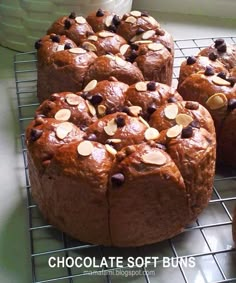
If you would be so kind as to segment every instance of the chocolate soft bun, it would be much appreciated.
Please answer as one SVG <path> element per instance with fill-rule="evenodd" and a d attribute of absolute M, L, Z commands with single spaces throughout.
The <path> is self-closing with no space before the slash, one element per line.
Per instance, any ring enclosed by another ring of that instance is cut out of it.
<path fill-rule="evenodd" d="M 76 13 L 72 13 L 68 16 L 63 16 L 58 19 L 51 25 L 47 31 L 47 35 L 48 34 L 54 33 L 60 35 L 65 35 L 72 40 L 78 45 L 80 45 L 87 37 L 89 35 L 93 34 L 94 32 L 92 28 L 88 23 L 84 17 L 80 16 L 76 16 Z"/>
<path fill-rule="evenodd" d="M 50 118 L 57 118 L 62 120 L 64 119 L 67 121 L 71 122 L 76 125 L 82 129 L 84 129 L 97 120 L 96 113 L 91 112 L 91 105 L 78 94 L 73 93 L 69 92 L 64 92 L 60 93 L 55 93 L 50 96 L 49 99 L 45 100 L 36 110 L 36 116 L 44 116 Z"/>
<path fill-rule="evenodd" d="M 39 65 L 43 65 L 47 64 L 52 61 L 51 60 L 53 53 L 64 50 L 77 47 L 77 45 L 71 40 L 64 35 L 60 35 L 53 33 L 49 34 L 51 35 L 46 35 L 37 41 L 35 43 L 35 47 L 37 50 L 37 56 L 38 60 L 37 64 Z"/>
<path fill-rule="evenodd" d="M 212 191 L 215 163 L 215 132 L 212 120 L 207 110 L 196 102 L 182 102 L 177 92 L 169 87 L 157 83 L 143 82 L 130 87 L 110 77 L 111 81 L 91 81 L 80 93 L 71 95 L 67 92 L 54 94 L 40 106 L 35 119 L 29 126 L 26 134 L 29 162 L 29 172 L 33 197 L 47 220 L 64 232 L 79 240 L 91 243 L 124 247 L 150 244 L 167 239 L 181 232 L 187 224 L 196 219 L 200 212 L 206 207 Z M 148 104 L 131 105 L 131 101 L 122 107 L 126 94 L 138 85 L 153 89 L 137 91 L 137 100 L 145 100 L 144 91 L 148 101 L 154 97 L 157 107 L 148 119 L 143 115 Z M 69 122 L 72 116 L 76 114 L 79 100 L 82 104 L 86 103 L 89 109 L 97 120 L 86 128 L 83 124 L 83 116 L 76 119 L 76 126 Z M 120 105 L 123 109 L 111 114 L 106 114 L 114 111 L 114 98 L 116 91 L 120 98 Z M 106 104 L 106 112 L 99 116 L 97 102 Z M 54 115 L 54 118 L 45 118 L 45 115 Z"/>
<path fill-rule="evenodd" d="M 235 80 L 221 72 L 219 73 L 210 72 L 209 74 L 207 70 L 203 73 L 195 73 L 189 76 L 178 86 L 178 90 L 185 100 L 192 100 L 197 101 L 207 108 L 212 116 L 216 127 L 218 149 L 217 147 L 218 155 L 218 162 L 233 166 L 234 166 L 236 159 L 235 157 L 229 149 L 232 149 L 232 144 L 236 144 L 236 136 L 233 134 L 229 134 L 234 132 L 234 127 L 232 122 L 234 119 L 236 104 L 235 102 L 236 98 L 236 87 Z"/>
<path fill-rule="evenodd" d="M 226 68 L 217 58 L 219 58 L 214 54 L 216 53 L 211 53 L 207 56 L 209 57 L 197 55 L 199 56 L 191 56 L 186 59 L 188 60 L 183 61 L 181 65 L 178 82 L 180 86 L 186 78 L 192 74 L 197 73 L 204 73 L 208 74 L 215 73 L 223 73 L 226 75 L 228 74 L 228 70 Z"/>
<path fill-rule="evenodd" d="M 120 111 L 124 108 L 125 98 L 125 93 L 128 88 L 128 85 L 119 81 L 114 77 L 110 77 L 109 80 L 105 80 L 98 82 L 94 80 L 88 83 L 88 84 L 80 94 L 80 95 L 91 103 L 95 109 L 98 117 L 101 117 L 107 114 L 113 113 L 119 111 Z"/>
<path fill-rule="evenodd" d="M 38 64 L 37 96 L 40 102 L 48 98 L 52 93 L 59 92 L 67 91 L 76 92 L 82 89 L 84 81 L 85 75 L 90 65 L 93 63 L 97 56 L 93 52 L 89 52 L 81 48 L 72 48 L 62 51 L 54 52 L 52 55 L 48 64 Z M 39 62 L 46 60 L 42 57 L 37 57 Z"/>
<path fill-rule="evenodd" d="M 129 106 L 134 105 L 142 107 L 142 116 L 148 120 L 152 113 L 159 107 L 169 102 L 182 101 L 182 98 L 175 89 L 171 87 L 164 84 L 158 83 L 154 81 L 147 81 L 143 82 L 139 82 L 135 84 L 130 86 L 126 92 L 126 105 Z"/>
<path fill-rule="evenodd" d="M 126 61 L 119 56 L 118 55 L 114 56 L 114 55 L 109 54 L 107 55 L 103 55 L 96 58 L 93 63 L 89 67 L 85 77 L 85 84 L 89 83 L 92 80 L 96 79 L 97 81 L 106 80 L 113 76 L 118 80 L 129 85 L 135 83 L 139 81 L 144 80 L 142 73 L 139 68 L 134 65 L 131 63 Z"/>
<path fill-rule="evenodd" d="M 231 68 L 235 67 L 236 63 L 236 44 L 231 44 L 227 43 L 224 39 L 218 38 L 220 39 L 216 39 L 212 45 L 203 49 L 200 51 L 199 55 L 204 56 L 208 56 L 213 53 L 214 54 L 216 55 L 218 60 L 224 64 L 227 69 L 231 69 Z"/>
<path fill-rule="evenodd" d="M 112 54 L 116 54 L 120 52 L 120 47 L 125 44 L 127 44 L 126 40 L 122 37 L 117 34 L 113 33 L 109 31 L 102 30 L 90 36 L 82 43 L 82 47 L 86 49 L 86 50 L 93 51 L 99 56 L 104 55 L 111 53 Z"/>
<path fill-rule="evenodd" d="M 117 28 L 120 23 L 120 18 L 116 14 L 102 9 L 98 9 L 97 11 L 94 11 L 89 14 L 88 15 L 86 18 L 87 21 L 95 32 L 98 32 L 104 30 L 108 30 L 114 32 L 116 32 Z"/>

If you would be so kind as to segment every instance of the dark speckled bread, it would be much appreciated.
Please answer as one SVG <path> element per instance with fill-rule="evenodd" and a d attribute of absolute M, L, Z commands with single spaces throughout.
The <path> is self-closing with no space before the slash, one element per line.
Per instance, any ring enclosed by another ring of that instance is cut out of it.
<path fill-rule="evenodd" d="M 67 92 L 54 94 L 39 106 L 35 120 L 28 127 L 26 133 L 26 144 L 28 149 L 29 171 L 33 196 L 44 216 L 49 222 L 70 235 L 82 241 L 110 246 L 139 246 L 153 243 L 167 239 L 181 232 L 187 224 L 196 219 L 199 214 L 207 205 L 211 195 L 215 164 L 215 134 L 213 122 L 207 110 L 196 102 L 183 102 L 177 92 L 171 88 L 158 83 L 141 81 L 129 87 L 113 78 L 100 82 L 92 81 L 81 92 L 74 94 Z M 156 108 L 147 116 L 149 101 L 155 103 Z M 101 115 L 100 107 L 106 111 Z M 113 99 L 117 92 L 119 99 Z M 85 109 L 81 113 L 80 106 Z"/>

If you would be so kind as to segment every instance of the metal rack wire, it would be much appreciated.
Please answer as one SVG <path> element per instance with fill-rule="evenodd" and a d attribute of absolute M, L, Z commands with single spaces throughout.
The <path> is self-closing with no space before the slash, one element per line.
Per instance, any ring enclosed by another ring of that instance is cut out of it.
<path fill-rule="evenodd" d="M 236 251 L 233 247 L 231 229 L 233 208 L 236 203 L 236 171 L 229 168 L 217 168 L 212 199 L 208 207 L 199 217 L 197 221 L 185 229 L 183 233 L 172 239 L 153 245 L 136 248 L 121 249 L 98 246 L 76 241 L 46 223 L 40 215 L 37 205 L 32 201 L 24 133 L 27 125 L 34 115 L 34 111 L 38 105 L 36 94 L 37 73 L 35 52 L 28 52 L 16 54 L 14 60 L 16 87 L 21 140 L 24 163 L 27 195 L 27 199 L 32 269 L 32 283 L 58 282 L 80 283 L 95 282 L 119 283 L 130 282 L 145 283 L 159 282 L 168 283 L 174 281 L 178 283 L 198 283 L 207 282 L 211 283 L 236 282 Z M 90 269 L 70 267 L 50 268 L 47 260 L 52 256 L 63 258 L 75 258 L 79 256 L 83 258 L 87 256 L 94 257 L 98 263 L 102 257 L 112 256 L 135 257 L 159 256 L 158 267 L 151 263 L 145 268 L 135 268 L 135 276 L 129 276 L 127 265 L 121 268 Z M 186 56 L 196 54 L 200 49 L 213 43 L 214 38 L 198 38 L 200 39 L 175 40 L 175 57 L 173 83 L 177 83 L 180 65 Z M 194 269 L 181 264 L 180 258 L 194 258 L 196 263 Z M 166 256 L 177 261 L 176 267 L 165 268 L 163 263 Z M 223 37 L 228 43 L 236 43 L 236 37 Z"/>

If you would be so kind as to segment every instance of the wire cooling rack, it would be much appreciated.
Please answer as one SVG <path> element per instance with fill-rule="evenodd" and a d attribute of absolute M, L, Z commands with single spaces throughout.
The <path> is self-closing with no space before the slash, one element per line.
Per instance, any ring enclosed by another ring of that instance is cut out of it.
<path fill-rule="evenodd" d="M 24 133 L 27 125 L 30 121 L 38 104 L 36 96 L 36 86 L 37 76 L 35 52 L 15 54 L 14 63 L 18 106 L 22 148 L 25 171 L 27 198 L 32 269 L 32 283 L 39 283 L 54 282 L 65 283 L 123 283 L 127 282 L 138 283 L 149 283 L 156 282 L 167 283 L 171 282 L 182 283 L 205 283 L 236 282 L 236 251 L 234 247 L 231 233 L 233 208 L 236 204 L 236 171 L 228 168 L 217 168 L 214 184 L 214 191 L 209 205 L 199 217 L 197 221 L 188 226 L 183 233 L 169 240 L 155 244 L 138 248 L 111 248 L 87 244 L 72 239 L 45 222 L 31 196 L 30 182 L 28 172 L 27 158 Z M 160 257 L 155 266 L 153 261 L 145 267 L 128 268 L 126 264 L 121 268 L 81 267 L 71 266 L 72 260 L 78 258 L 84 259 L 89 257 L 94 259 L 98 264 L 104 256 L 108 258 L 112 256 L 120 256 L 124 258 L 124 264 L 129 256 L 136 258 L 140 257 Z M 195 54 L 202 48 L 208 46 L 213 43 L 214 38 L 203 38 L 199 39 L 175 40 L 175 57 L 173 83 L 177 84 L 180 64 L 187 56 Z M 68 260 L 67 265 L 58 262 L 59 267 L 50 268 L 48 260 L 52 257 Z M 184 260 L 195 259 L 195 267 L 185 265 Z M 236 43 L 236 37 L 223 37 L 228 43 Z M 168 256 L 172 261 L 171 266 L 166 265 L 165 260 Z"/>

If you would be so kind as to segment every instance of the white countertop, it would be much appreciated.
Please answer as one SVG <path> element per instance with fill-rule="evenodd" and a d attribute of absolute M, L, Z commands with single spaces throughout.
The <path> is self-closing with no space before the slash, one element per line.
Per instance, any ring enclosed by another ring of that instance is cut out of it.
<path fill-rule="evenodd" d="M 15 84 L 13 74 L 13 56 L 15 52 L 4 48 L 0 47 L 0 90 L 1 98 L 0 111 L 1 115 L 0 124 L 1 139 L 0 146 L 0 162 L 1 166 L 0 212 L 0 283 L 31 283 L 31 273 L 28 230 L 27 225 L 26 196 L 24 178 L 24 170 L 23 161 L 21 153 L 17 116 L 17 111 L 15 89 Z M 230 36 L 236 36 L 236 22 L 220 19 L 213 18 L 151 13 L 176 39 L 207 37 Z"/>

